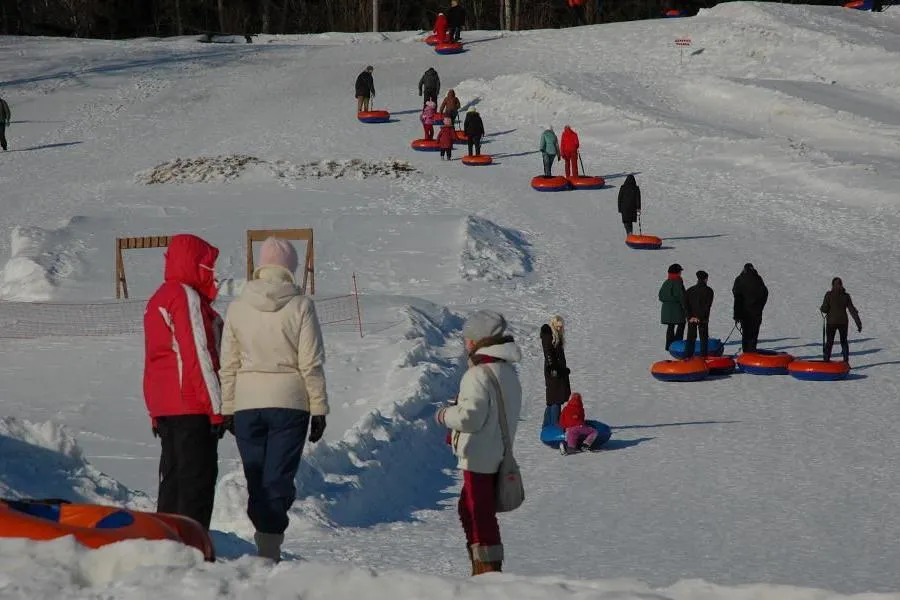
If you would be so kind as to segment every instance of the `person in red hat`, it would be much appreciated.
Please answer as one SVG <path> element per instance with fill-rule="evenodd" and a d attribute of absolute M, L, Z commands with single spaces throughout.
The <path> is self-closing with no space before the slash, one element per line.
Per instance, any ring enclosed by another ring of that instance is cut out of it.
<path fill-rule="evenodd" d="M 586 424 L 584 408 L 581 393 L 573 393 L 561 412 L 559 424 L 565 433 L 565 441 L 562 450 L 567 454 L 574 452 L 578 449 L 589 450 L 597 439 L 598 434 L 596 430 Z"/>

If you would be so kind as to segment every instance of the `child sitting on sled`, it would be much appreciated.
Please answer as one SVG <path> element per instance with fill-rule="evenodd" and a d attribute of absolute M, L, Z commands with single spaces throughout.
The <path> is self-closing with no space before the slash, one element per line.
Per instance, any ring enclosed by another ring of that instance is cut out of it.
<path fill-rule="evenodd" d="M 577 393 L 572 393 L 568 401 L 562 410 L 560 415 L 559 426 L 565 431 L 565 440 L 562 444 L 561 450 L 566 454 L 575 452 L 579 449 L 589 450 L 597 438 L 599 432 L 585 423 L 585 414 L 581 395 Z"/>
<path fill-rule="evenodd" d="M 424 130 L 425 139 L 430 140 L 434 138 L 434 129 L 432 123 L 432 119 L 436 112 L 436 102 L 429 100 L 426 102 L 420 117 Z"/>

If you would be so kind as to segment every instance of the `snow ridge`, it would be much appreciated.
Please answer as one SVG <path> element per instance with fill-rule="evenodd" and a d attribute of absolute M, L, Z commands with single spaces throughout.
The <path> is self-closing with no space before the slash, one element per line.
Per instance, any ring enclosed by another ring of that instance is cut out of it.
<path fill-rule="evenodd" d="M 520 233 L 504 228 L 489 220 L 471 215 L 465 220 L 465 242 L 460 258 L 460 271 L 463 278 L 469 280 L 483 279 L 488 280 L 498 280 L 524 276 L 532 270 L 531 259 L 528 249 L 528 243 Z"/>

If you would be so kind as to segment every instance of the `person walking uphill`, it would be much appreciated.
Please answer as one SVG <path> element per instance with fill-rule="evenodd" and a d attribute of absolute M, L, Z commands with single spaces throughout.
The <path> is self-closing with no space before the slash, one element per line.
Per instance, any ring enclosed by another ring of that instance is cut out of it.
<path fill-rule="evenodd" d="M 370 110 L 370 98 L 375 97 L 374 81 L 372 73 L 374 69 L 370 64 L 365 70 L 358 75 L 355 84 L 355 93 L 357 100 L 357 112 L 363 112 Z"/>
<path fill-rule="evenodd" d="M 756 352 L 763 311 L 768 297 L 768 290 L 762 278 L 751 263 L 746 263 L 742 271 L 736 278 L 733 285 L 734 306 L 733 318 L 736 323 L 740 323 L 742 335 L 742 352 Z"/>
<path fill-rule="evenodd" d="M 633 223 L 637 221 L 641 210 L 641 193 L 633 174 L 629 174 L 626 179 L 618 194 L 618 211 L 621 215 L 622 221 L 627 235 L 633 234 Z"/>
<path fill-rule="evenodd" d="M 5 136 L 5 131 L 11 121 L 11 110 L 6 100 L 0 97 L 0 147 L 4 151 L 8 150 L 7 140 Z"/>
<path fill-rule="evenodd" d="M 470 365 L 462 378 L 456 404 L 441 409 L 436 415 L 436 421 L 452 430 L 451 440 L 454 455 L 458 458 L 458 468 L 463 471 L 463 482 L 458 505 L 459 516 L 466 538 L 467 548 L 472 564 L 472 575 L 501 571 L 504 551 L 496 514 L 498 472 L 505 453 L 511 451 L 521 411 L 522 391 L 514 363 L 521 361 L 521 353 L 512 336 L 507 334 L 507 324 L 503 315 L 494 311 L 481 310 L 468 317 L 463 329 L 463 337 Z M 510 448 L 505 448 L 500 419 L 505 412 Z"/>
<path fill-rule="evenodd" d="M 686 318 L 684 308 L 684 298 L 685 288 L 681 277 L 682 267 L 676 263 L 669 266 L 667 278 L 662 284 L 658 293 L 659 300 L 662 304 L 661 309 L 661 323 L 667 326 L 665 342 L 665 350 L 669 350 L 672 341 L 683 339 Z"/>
<path fill-rule="evenodd" d="M 220 383 L 217 376 L 222 320 L 211 306 L 218 292 L 214 269 L 219 250 L 200 238 L 186 233 L 172 236 L 165 254 L 164 282 L 150 298 L 144 314 L 145 357 L 143 377 L 143 394 L 152 424 L 153 435 L 161 439 L 161 449 L 157 511 L 189 517 L 209 529 L 218 470 L 217 446 L 227 427 L 222 413 Z"/>
<path fill-rule="evenodd" d="M 441 128 L 438 134 L 438 139 L 441 159 L 443 159 L 446 154 L 446 160 L 450 161 L 455 138 L 455 130 L 449 117 L 445 117 L 443 126 Z"/>
<path fill-rule="evenodd" d="M 449 34 L 451 42 L 459 42 L 461 37 L 461 31 L 465 23 L 466 15 L 465 9 L 459 4 L 459 0 L 451 0 L 451 6 L 447 13 L 447 20 L 449 27 Z"/>
<path fill-rule="evenodd" d="M 693 358 L 695 342 L 699 330 L 700 342 L 700 356 L 704 358 L 708 356 L 708 323 L 715 292 L 707 286 L 708 274 L 701 270 L 696 273 L 697 283 L 685 291 L 684 296 L 685 314 L 688 320 L 685 359 Z"/>
<path fill-rule="evenodd" d="M 549 126 L 542 134 L 540 142 L 539 149 L 542 155 L 544 172 L 544 177 L 551 177 L 552 166 L 554 159 L 558 161 L 560 152 L 557 138 L 553 130 L 552 126 Z"/>
<path fill-rule="evenodd" d="M 575 131 L 571 129 L 569 125 L 565 125 L 560 141 L 560 156 L 565 162 L 565 171 L 566 177 L 578 177 L 578 153 L 580 145 L 579 139 Z"/>
<path fill-rule="evenodd" d="M 462 106 L 453 89 L 449 89 L 438 110 L 439 113 L 446 117 L 450 118 L 452 124 L 456 124 L 459 111 Z"/>
<path fill-rule="evenodd" d="M 862 329 L 861 320 L 849 294 L 844 289 L 841 278 L 835 277 L 832 281 L 832 289 L 825 294 L 820 310 L 825 318 L 825 327 L 826 339 L 823 351 L 825 362 L 830 362 L 835 333 L 839 333 L 842 352 L 844 362 L 849 364 L 848 326 L 849 322 L 847 312 L 851 315 L 860 333 Z"/>
<path fill-rule="evenodd" d="M 439 75 L 435 69 L 431 67 L 424 72 L 418 84 L 418 94 L 422 97 L 424 92 L 423 108 L 429 100 L 437 103 L 441 85 Z"/>
<path fill-rule="evenodd" d="M 540 334 L 544 359 L 544 368 L 546 403 L 542 427 L 559 424 L 561 407 L 569 398 L 571 394 L 571 388 L 564 347 L 565 329 L 564 319 L 557 315 L 551 318 L 549 324 L 541 325 Z"/>
<path fill-rule="evenodd" d="M 267 238 L 261 247 L 260 264 L 237 298 L 227 309 L 223 338 L 221 377 L 224 414 L 233 415 L 233 430 L 243 465 L 249 495 L 247 513 L 256 530 L 255 539 L 259 555 L 278 562 L 288 520 L 288 512 L 295 499 L 296 490 L 294 483 L 308 431 L 311 444 L 319 441 L 323 435 L 329 410 L 324 372 L 325 353 L 320 326 L 313 302 L 299 291 L 294 274 L 299 263 L 295 247 L 286 240 Z"/>
<path fill-rule="evenodd" d="M 467 113 L 464 122 L 463 130 L 467 138 L 468 152 L 469 157 L 473 155 L 473 145 L 475 155 L 481 155 L 481 141 L 484 134 L 484 126 L 480 114 L 475 108 L 470 108 Z"/>

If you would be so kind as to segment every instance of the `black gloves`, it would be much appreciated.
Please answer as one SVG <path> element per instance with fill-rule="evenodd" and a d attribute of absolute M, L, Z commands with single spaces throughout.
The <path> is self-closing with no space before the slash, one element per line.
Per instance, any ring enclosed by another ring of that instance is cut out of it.
<path fill-rule="evenodd" d="M 158 427 L 156 426 L 152 426 L 152 433 L 154 438 L 155 438 L 159 437 L 160 433 Z"/>
<path fill-rule="evenodd" d="M 308 436 L 309 442 L 314 443 L 321 439 L 326 427 L 326 417 L 323 415 L 314 415 L 311 419 L 309 437 Z"/>
<path fill-rule="evenodd" d="M 570 369 L 566 368 L 562 368 L 564 369 L 558 370 L 554 369 L 550 371 L 550 376 L 553 378 L 559 378 L 567 376 L 570 374 Z"/>
<path fill-rule="evenodd" d="M 223 439 L 226 430 L 234 435 L 234 426 L 233 415 L 224 415 L 222 423 L 212 424 L 210 428 L 211 434 L 218 439 Z"/>

